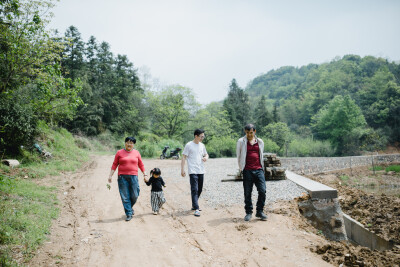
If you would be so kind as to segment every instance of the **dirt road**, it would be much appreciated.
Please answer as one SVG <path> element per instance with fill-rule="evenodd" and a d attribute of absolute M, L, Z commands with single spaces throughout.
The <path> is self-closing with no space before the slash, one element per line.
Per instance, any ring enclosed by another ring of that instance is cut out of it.
<path fill-rule="evenodd" d="M 167 185 L 165 191 L 166 203 L 160 215 L 153 215 L 150 206 L 150 187 L 145 186 L 141 174 L 139 177 L 141 190 L 138 202 L 134 207 L 135 214 L 130 222 L 126 222 L 117 186 L 115 173 L 110 191 L 106 186 L 107 177 L 114 156 L 97 156 L 76 174 L 47 178 L 43 182 L 49 185 L 53 185 L 60 189 L 59 197 L 61 209 L 60 217 L 53 224 L 50 238 L 28 265 L 33 266 L 331 266 L 317 255 L 311 252 L 309 247 L 325 243 L 323 238 L 299 227 L 297 215 L 290 208 L 290 203 L 284 202 L 267 207 L 268 221 L 254 219 L 249 222 L 243 222 L 243 205 L 236 205 L 229 207 L 208 207 L 204 199 L 199 198 L 202 209 L 201 217 L 194 217 L 190 210 L 191 206 L 188 177 L 184 178 L 180 177 L 180 161 L 168 160 L 144 160 L 146 170 L 158 166 L 162 171 L 162 175 Z M 213 159 L 205 165 L 209 174 L 213 171 Z"/>

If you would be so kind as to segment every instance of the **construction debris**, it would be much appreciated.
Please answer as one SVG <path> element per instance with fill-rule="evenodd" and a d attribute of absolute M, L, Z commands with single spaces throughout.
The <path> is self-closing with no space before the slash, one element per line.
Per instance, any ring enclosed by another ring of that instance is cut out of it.
<path fill-rule="evenodd" d="M 265 178 L 265 180 L 269 181 L 270 180 L 283 180 L 287 179 L 285 172 L 286 170 L 285 168 L 281 166 L 281 163 L 279 158 L 276 154 L 272 153 L 265 153 L 263 154 L 264 158 Z M 234 181 L 243 181 L 242 171 L 239 171 L 235 174 L 231 174 L 227 176 L 234 176 L 234 178 L 228 179 L 222 179 L 221 182 Z"/>
<path fill-rule="evenodd" d="M 18 160 L 10 159 L 6 159 L 2 160 L 2 163 L 13 168 L 19 165 L 20 164 Z"/>
<path fill-rule="evenodd" d="M 228 176 L 234 176 L 234 178 L 228 179 L 221 179 L 221 182 L 236 181 L 243 181 L 243 178 L 242 173 L 239 169 L 237 173 L 233 175 L 234 174 L 228 174 Z"/>
<path fill-rule="evenodd" d="M 267 180 L 284 180 L 286 179 L 285 168 L 281 167 L 281 163 L 279 158 L 276 154 L 272 153 L 265 153 L 263 154 L 264 158 L 265 176 L 266 181 Z"/>

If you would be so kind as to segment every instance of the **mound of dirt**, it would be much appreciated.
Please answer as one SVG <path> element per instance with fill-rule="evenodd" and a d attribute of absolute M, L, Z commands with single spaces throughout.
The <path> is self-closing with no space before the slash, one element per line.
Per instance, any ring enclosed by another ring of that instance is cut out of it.
<path fill-rule="evenodd" d="M 329 244 L 321 246 L 317 246 L 313 248 L 310 248 L 311 251 L 320 255 L 321 255 L 324 260 L 330 263 L 339 265 L 343 264 L 343 266 L 399 266 L 400 262 L 400 249 L 397 247 L 391 250 L 385 251 L 380 252 L 375 250 L 373 251 L 367 248 L 339 242 L 330 242 Z"/>
<path fill-rule="evenodd" d="M 400 244 L 400 198 L 396 196 L 388 196 L 384 194 L 380 195 L 364 192 L 363 190 L 344 185 L 341 181 L 339 177 L 343 175 L 342 173 L 337 173 L 336 179 L 332 179 L 333 174 L 320 175 L 309 175 L 310 178 L 324 184 L 332 187 L 338 190 L 339 199 L 342 210 L 347 214 L 364 225 L 364 227 L 375 233 L 379 236 L 387 240 Z"/>
<path fill-rule="evenodd" d="M 347 266 L 400 266 L 400 199 L 397 195 L 392 196 L 381 194 L 367 193 L 361 189 L 355 188 L 355 180 L 357 184 L 367 181 L 370 183 L 382 184 L 389 179 L 381 179 L 386 175 L 371 176 L 371 171 L 365 167 L 349 170 L 320 174 L 308 175 L 309 178 L 332 187 L 338 190 L 340 204 L 343 211 L 354 219 L 363 224 L 363 226 L 386 240 L 394 242 L 395 246 L 392 250 L 382 251 L 372 251 L 368 248 L 337 242 L 331 242 L 327 245 L 323 247 L 318 247 L 311 248 L 311 251 L 321 255 L 324 260 Z M 399 181 L 400 177 L 397 173 L 395 176 L 390 179 Z"/>

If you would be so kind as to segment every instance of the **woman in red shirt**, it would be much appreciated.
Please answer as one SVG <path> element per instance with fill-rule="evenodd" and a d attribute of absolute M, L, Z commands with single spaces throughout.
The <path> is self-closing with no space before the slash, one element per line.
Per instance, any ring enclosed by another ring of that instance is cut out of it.
<path fill-rule="evenodd" d="M 133 206 L 136 202 L 139 195 L 140 189 L 138 179 L 138 169 L 140 169 L 145 177 L 146 177 L 144 165 L 141 158 L 140 152 L 134 149 L 134 144 L 136 143 L 136 139 L 133 137 L 126 137 L 125 142 L 125 148 L 118 151 L 115 156 L 111 169 L 108 180 L 110 184 L 112 181 L 112 177 L 117 167 L 118 167 L 118 185 L 121 198 L 123 206 L 125 211 L 126 217 L 126 221 L 130 221 L 134 213 Z"/>

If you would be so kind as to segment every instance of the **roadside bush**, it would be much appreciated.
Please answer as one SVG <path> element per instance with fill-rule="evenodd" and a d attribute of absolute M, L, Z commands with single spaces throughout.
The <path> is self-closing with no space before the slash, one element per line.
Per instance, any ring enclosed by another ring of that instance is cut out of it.
<path fill-rule="evenodd" d="M 24 165 L 23 167 L 29 175 L 31 177 L 39 178 L 48 175 L 57 175 L 63 171 L 71 171 L 75 170 L 81 166 L 83 162 L 87 161 L 89 158 L 89 152 L 78 147 L 72 134 L 63 128 L 51 128 L 42 121 L 38 122 L 38 136 L 35 141 L 40 145 L 43 150 L 51 153 L 52 157 L 45 160 L 47 161 L 46 167 L 43 166 L 43 159 L 36 150 L 26 148 L 22 150 L 23 156 L 19 161 Z"/>
<path fill-rule="evenodd" d="M 380 171 L 384 170 L 384 167 L 382 166 L 372 166 L 374 167 L 370 167 L 369 170 L 376 171 Z"/>
<path fill-rule="evenodd" d="M 369 129 L 364 130 L 362 135 L 361 136 L 360 140 L 361 142 L 360 149 L 364 151 L 377 151 L 385 149 L 385 148 L 388 143 L 388 138 L 384 130 L 385 129 L 378 129 L 376 130 L 371 128 L 367 128 Z"/>
<path fill-rule="evenodd" d="M 110 150 L 114 152 L 115 151 L 118 149 L 119 149 L 123 148 L 124 142 L 126 136 L 122 137 L 114 135 L 109 131 L 107 130 L 102 133 L 96 136 L 94 139 L 97 140 L 103 145 L 105 151 L 106 150 Z"/>
<path fill-rule="evenodd" d="M 278 153 L 279 151 L 279 147 L 275 142 L 270 139 L 266 138 L 267 139 L 262 138 L 262 139 L 264 142 L 264 152 L 273 153 Z"/>
<path fill-rule="evenodd" d="M 145 141 L 157 143 L 161 140 L 160 136 L 157 135 L 153 133 L 147 132 L 142 132 L 138 134 L 139 135 L 135 138 L 142 142 L 146 142 Z"/>
<path fill-rule="evenodd" d="M 136 149 L 140 152 L 141 156 L 147 158 L 153 158 L 157 156 L 157 153 L 158 147 L 157 143 L 150 142 L 146 141 L 142 142 L 137 141 L 135 148 Z"/>
<path fill-rule="evenodd" d="M 207 151 L 210 157 L 210 158 L 227 157 L 232 157 L 236 156 L 236 140 L 231 137 L 227 136 L 225 137 L 221 137 L 215 138 L 208 142 L 206 146 Z"/>
<path fill-rule="evenodd" d="M 293 157 L 329 157 L 334 155 L 336 151 L 332 147 L 329 141 L 312 140 L 311 138 L 295 138 L 290 142 L 288 149 L 288 156 Z"/>
<path fill-rule="evenodd" d="M 181 148 L 182 150 L 180 153 L 181 154 L 183 150 L 183 147 L 182 143 L 176 140 L 172 139 L 160 139 L 157 143 L 156 138 L 147 138 L 149 139 L 137 140 L 137 142 L 135 148 L 136 149 L 140 152 L 141 156 L 147 158 L 159 158 L 165 146 L 169 146 L 169 151 L 174 149 L 177 148 Z"/>
<path fill-rule="evenodd" d="M 16 156 L 21 154 L 20 149 L 21 145 L 27 147 L 31 146 L 37 134 L 37 119 L 30 105 L 22 104 L 20 100 L 16 97 L 0 96 L 0 137 L 1 153 L 7 155 Z"/>
<path fill-rule="evenodd" d="M 400 165 L 392 165 L 385 168 L 385 170 L 386 172 L 393 171 L 397 173 L 400 172 Z"/>

